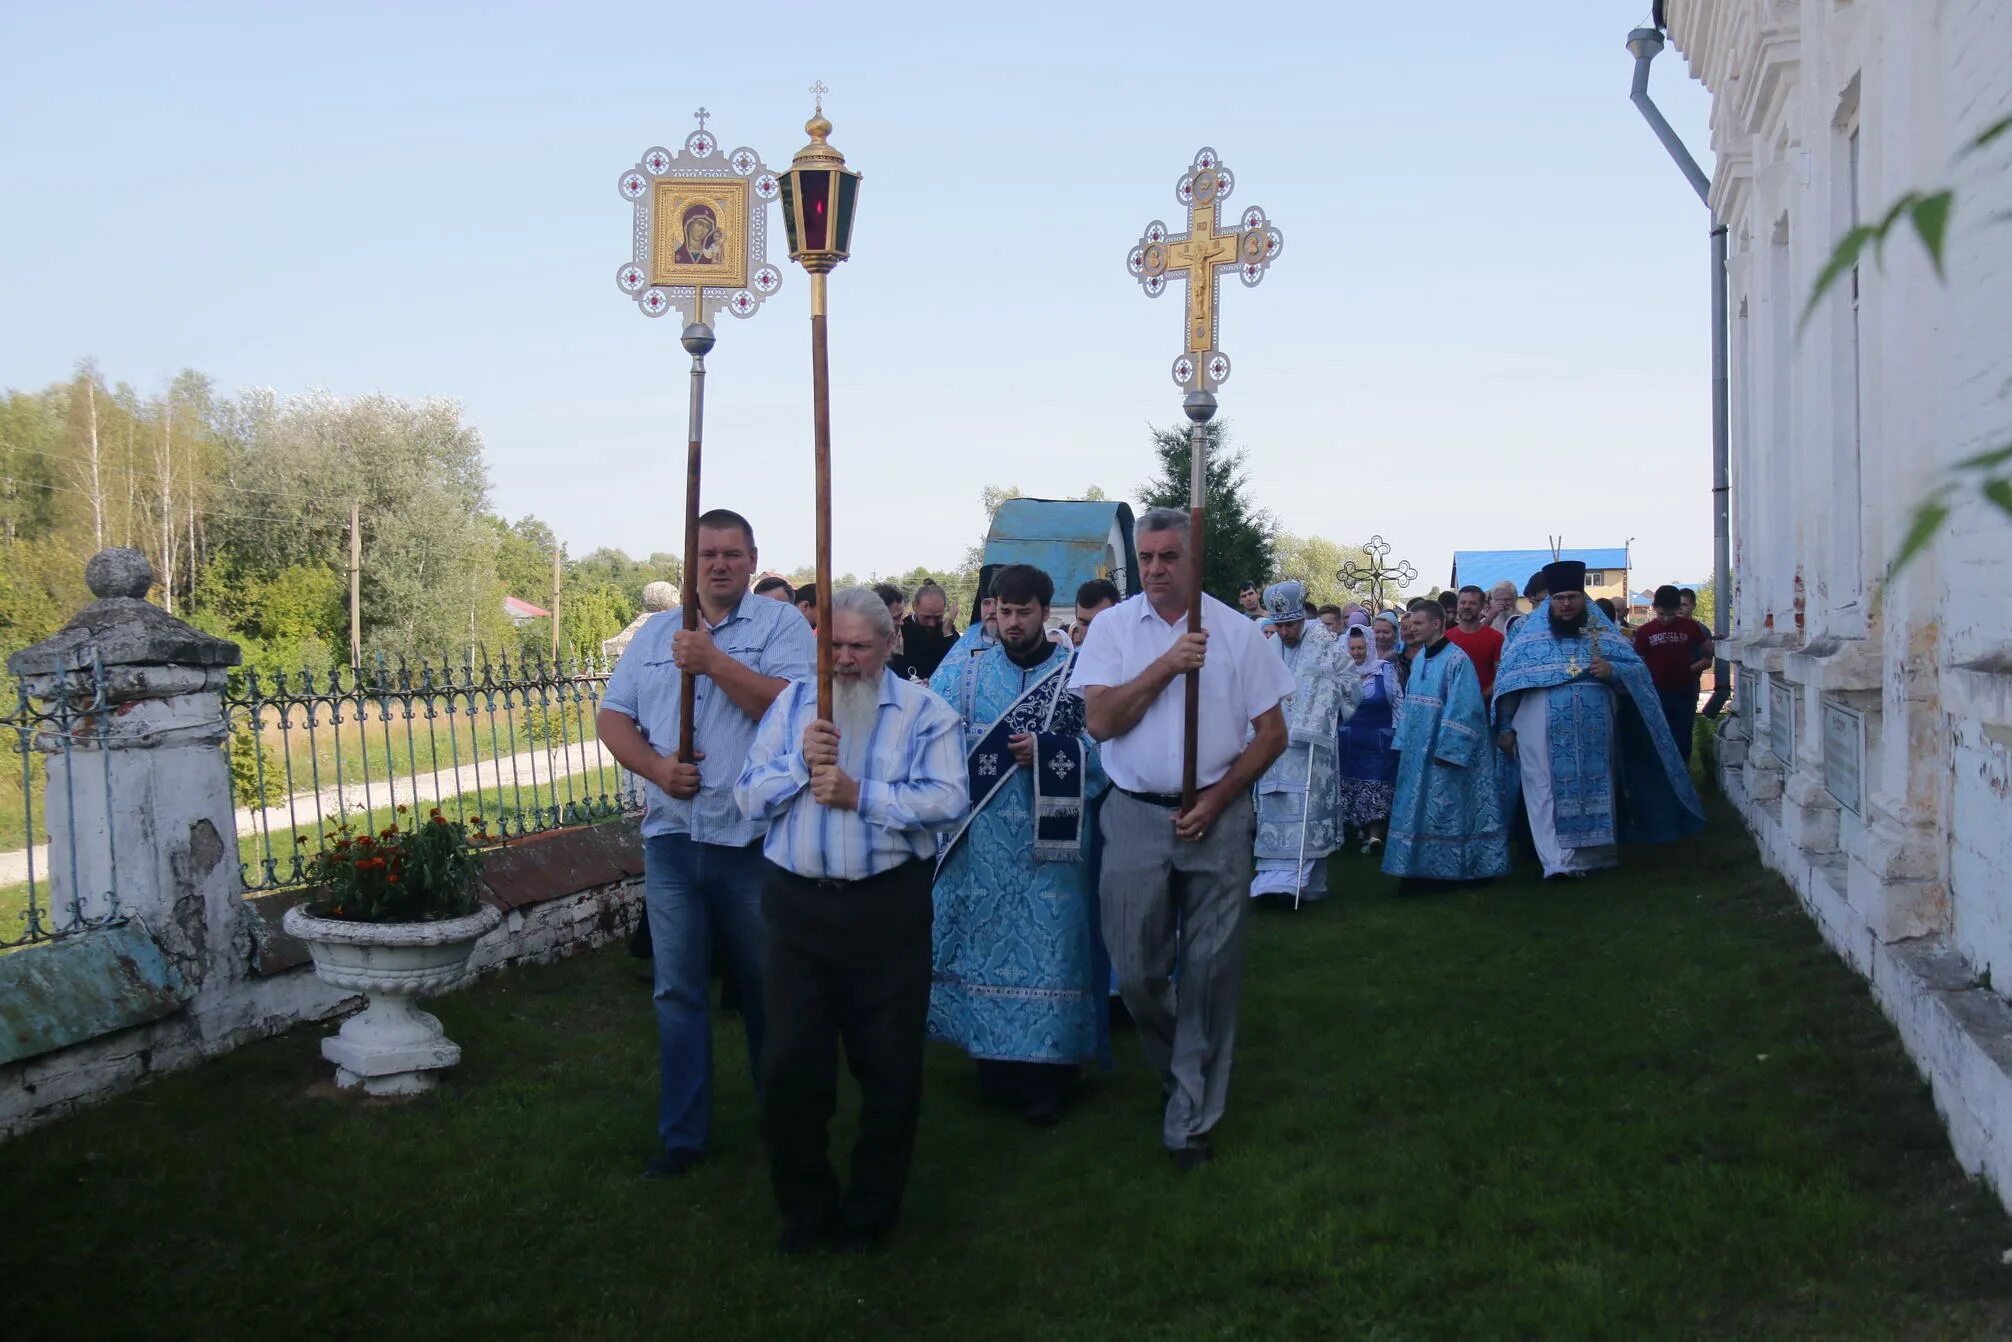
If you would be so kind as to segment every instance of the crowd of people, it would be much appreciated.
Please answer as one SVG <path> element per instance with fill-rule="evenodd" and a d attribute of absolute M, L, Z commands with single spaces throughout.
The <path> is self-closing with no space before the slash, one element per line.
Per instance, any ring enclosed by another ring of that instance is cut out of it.
<path fill-rule="evenodd" d="M 711 1130 L 711 978 L 717 965 L 737 990 L 785 1252 L 878 1246 L 896 1226 L 915 1140 L 927 1040 L 951 1043 L 974 1059 L 977 1087 L 1037 1124 L 1061 1119 L 1085 1065 L 1111 1065 L 1112 996 L 1122 1003 L 1163 1092 L 1158 1139 L 1182 1173 L 1208 1165 L 1227 1104 L 1249 910 L 1257 901 L 1293 906 L 1327 895 L 1328 857 L 1352 840 L 1408 892 L 1491 880 L 1509 872 L 1519 830 L 1549 879 L 1574 880 L 1616 863 L 1619 842 L 1676 839 L 1703 823 L 1685 761 L 1698 678 L 1712 648 L 1670 587 L 1657 592 L 1655 621 L 1629 635 L 1585 598 L 1583 566 L 1554 562 L 1523 593 L 1469 589 L 1393 611 L 1314 606 L 1297 579 L 1246 588 L 1240 610 L 1203 595 L 1201 631 L 1188 631 L 1190 519 L 1180 510 L 1153 509 L 1135 527 L 1141 591 L 1128 598 L 1104 579 L 1082 584 L 1066 627 L 1055 620 L 1054 578 L 1026 563 L 987 568 L 962 633 L 941 588 L 846 587 L 829 595 L 832 694 L 822 704 L 815 672 L 818 593 L 757 572 L 754 529 L 740 514 L 717 509 L 700 518 L 694 628 L 677 609 L 648 620 L 613 671 L 598 719 L 602 741 L 644 784 L 645 900 L 660 1051 L 659 1149 L 646 1172 L 676 1178 L 706 1157 Z M 841 1052 L 861 1091 L 858 1135 L 843 1183 L 828 1155 Z M 678 758 L 683 677 L 694 677 L 692 759 Z M 1196 694 L 1193 795 L 1184 795 L 1188 683 Z"/>

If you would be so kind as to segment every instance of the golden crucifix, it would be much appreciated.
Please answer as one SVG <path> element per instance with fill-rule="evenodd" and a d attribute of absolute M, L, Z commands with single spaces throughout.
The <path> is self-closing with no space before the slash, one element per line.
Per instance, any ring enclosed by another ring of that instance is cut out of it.
<path fill-rule="evenodd" d="M 1220 208 L 1234 189 L 1234 177 L 1212 148 L 1203 147 L 1175 186 L 1176 201 L 1189 210 L 1189 229 L 1174 235 L 1160 219 L 1150 222 L 1128 255 L 1127 268 L 1151 298 L 1162 294 L 1171 275 L 1183 275 L 1187 284 L 1184 350 L 1173 363 L 1172 377 L 1186 392 L 1182 409 L 1193 425 L 1190 456 L 1189 632 L 1202 632 L 1202 591 L 1205 573 L 1205 497 L 1209 425 L 1218 405 L 1213 391 L 1227 379 L 1231 365 L 1219 347 L 1218 284 L 1223 271 L 1234 268 L 1245 287 L 1256 287 L 1282 249 L 1282 236 L 1259 206 L 1245 209 L 1229 232 L 1222 229 Z M 1198 672 L 1187 673 L 1182 811 L 1190 810 L 1195 802 L 1199 709 Z"/>
<path fill-rule="evenodd" d="M 1234 268 L 1245 287 L 1256 287 L 1282 249 L 1282 236 L 1261 207 L 1247 207 L 1227 232 L 1221 225 L 1221 207 L 1234 189 L 1234 177 L 1212 148 L 1198 150 L 1189 171 L 1176 184 L 1176 199 L 1189 210 L 1189 230 L 1172 234 L 1161 220 L 1151 221 L 1128 256 L 1128 268 L 1148 295 L 1156 298 L 1176 274 L 1187 281 L 1184 352 L 1172 369 L 1175 382 L 1188 391 L 1212 392 L 1226 380 L 1231 366 L 1217 344 L 1219 332 L 1218 287 L 1222 272 Z"/>

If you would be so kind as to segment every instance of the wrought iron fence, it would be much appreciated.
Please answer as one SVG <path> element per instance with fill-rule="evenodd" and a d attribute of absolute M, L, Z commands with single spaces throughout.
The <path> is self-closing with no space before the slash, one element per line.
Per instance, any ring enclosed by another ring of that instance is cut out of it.
<path fill-rule="evenodd" d="M 345 822 L 369 832 L 408 809 L 437 808 L 463 824 L 482 819 L 494 840 L 601 821 L 642 809 L 641 785 L 600 745 L 594 723 L 612 664 L 597 655 L 556 662 L 533 656 L 492 659 L 485 653 L 452 661 L 389 664 L 380 656 L 370 668 L 274 675 L 268 684 L 252 669 L 235 678 L 225 695 L 244 887 L 254 894 L 306 883 L 311 856 L 329 833 Z"/>
<path fill-rule="evenodd" d="M 0 720 L 18 754 L 8 787 L 0 790 L 0 951 L 58 939 L 119 921 L 122 916 L 118 887 L 118 848 L 114 825 L 113 784 L 107 751 L 89 748 L 90 724 L 110 711 L 103 663 L 94 651 L 80 656 L 60 680 L 61 693 L 49 700 L 33 699 L 19 680 Z"/>

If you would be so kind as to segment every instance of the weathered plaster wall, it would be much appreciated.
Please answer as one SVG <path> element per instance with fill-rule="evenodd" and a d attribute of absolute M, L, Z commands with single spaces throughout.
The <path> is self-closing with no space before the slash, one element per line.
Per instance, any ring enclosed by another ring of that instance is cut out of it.
<path fill-rule="evenodd" d="M 1729 231 L 1736 602 L 1729 655 L 1763 686 L 1729 726 L 1720 771 L 1771 863 L 1787 875 L 1833 945 L 1866 975 L 1934 1088 L 1960 1158 L 2012 1200 L 2012 1007 L 2012 757 L 2012 518 L 1978 501 L 1973 481 L 1950 496 L 1959 504 L 1931 547 L 1896 580 L 1881 582 L 1920 501 L 1947 482 L 1956 463 L 2012 442 L 2011 135 L 1981 154 L 1965 148 L 1988 124 L 2012 112 L 2012 5 L 1999 0 L 1668 0 L 1671 39 L 1712 94 L 1713 206 Z M 1941 276 L 1905 225 L 1797 328 L 1835 241 L 1856 223 L 1876 222 L 1904 192 L 1956 191 Z M 1836 792 L 1852 750 L 1822 734 L 1841 709 L 1863 713 L 1865 734 L 1858 796 Z M 1794 706 L 1796 749 L 1778 761 L 1767 748 L 1770 685 Z"/>

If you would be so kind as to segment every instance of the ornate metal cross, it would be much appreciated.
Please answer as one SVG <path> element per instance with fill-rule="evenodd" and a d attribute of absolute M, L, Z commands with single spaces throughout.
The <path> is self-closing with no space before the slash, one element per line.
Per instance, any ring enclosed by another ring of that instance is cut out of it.
<path fill-rule="evenodd" d="M 1401 560 L 1394 566 L 1384 564 L 1392 548 L 1380 535 L 1374 535 L 1360 548 L 1370 556 L 1368 565 L 1358 565 L 1354 559 L 1346 560 L 1336 576 L 1339 581 L 1352 588 L 1362 583 L 1370 587 L 1372 604 L 1380 611 L 1383 607 L 1385 583 L 1394 579 L 1400 589 L 1417 580 L 1418 573 L 1409 562 Z"/>
<path fill-rule="evenodd" d="M 1150 222 L 1128 255 L 1127 267 L 1149 296 L 1158 297 L 1173 276 L 1185 277 L 1187 292 L 1184 350 L 1172 367 L 1173 378 L 1185 391 L 1211 392 L 1228 378 L 1231 364 L 1219 347 L 1219 280 L 1223 271 L 1234 268 L 1245 287 L 1255 287 L 1282 250 L 1282 236 L 1261 207 L 1248 207 L 1226 232 L 1221 225 L 1221 207 L 1233 191 L 1235 179 L 1212 148 L 1203 147 L 1175 186 L 1176 200 L 1190 211 L 1187 231 L 1173 234 L 1160 219 Z"/>

